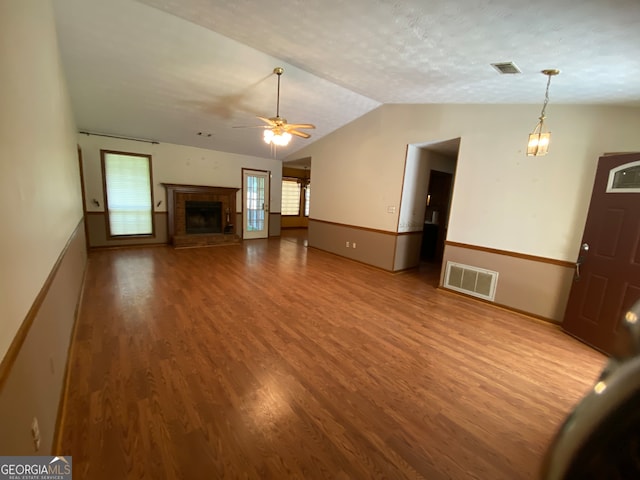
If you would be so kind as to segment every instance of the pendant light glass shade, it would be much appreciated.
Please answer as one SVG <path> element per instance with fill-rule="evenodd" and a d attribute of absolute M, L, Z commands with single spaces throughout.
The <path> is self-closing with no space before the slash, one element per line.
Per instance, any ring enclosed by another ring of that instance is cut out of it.
<path fill-rule="evenodd" d="M 540 120 L 533 132 L 529 136 L 527 148 L 527 156 L 539 156 L 547 154 L 551 136 L 551 132 L 542 130 L 544 129 L 544 119 L 542 116 Z"/>

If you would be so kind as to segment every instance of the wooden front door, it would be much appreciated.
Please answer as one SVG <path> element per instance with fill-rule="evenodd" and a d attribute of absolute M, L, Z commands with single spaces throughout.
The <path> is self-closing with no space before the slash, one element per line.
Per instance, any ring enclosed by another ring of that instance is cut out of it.
<path fill-rule="evenodd" d="M 563 323 L 563 329 L 588 344 L 606 353 L 612 353 L 621 332 L 621 321 L 623 313 L 640 297 L 640 154 L 627 154 L 601 157 L 598 164 L 592 196 L 572 286 Z"/>

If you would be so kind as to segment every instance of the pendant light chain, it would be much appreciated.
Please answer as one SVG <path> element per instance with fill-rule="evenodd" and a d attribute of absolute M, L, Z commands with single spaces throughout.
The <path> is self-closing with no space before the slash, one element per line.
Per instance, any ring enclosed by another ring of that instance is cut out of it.
<path fill-rule="evenodd" d="M 547 105 L 549 101 L 549 91 L 551 79 L 551 75 L 548 75 L 548 79 L 546 88 L 545 97 L 542 109 L 540 118 L 541 120 L 546 118 L 545 114 Z"/>

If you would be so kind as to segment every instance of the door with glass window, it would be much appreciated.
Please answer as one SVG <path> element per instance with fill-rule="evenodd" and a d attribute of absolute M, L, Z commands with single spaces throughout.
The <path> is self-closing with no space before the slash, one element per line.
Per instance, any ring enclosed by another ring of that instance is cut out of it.
<path fill-rule="evenodd" d="M 248 239 L 267 238 L 269 226 L 269 203 L 270 172 L 243 169 L 243 238 Z"/>
<path fill-rule="evenodd" d="M 575 267 L 574 282 L 571 290 L 563 323 L 564 330 L 603 352 L 612 353 L 622 333 L 622 316 L 640 296 L 640 154 L 602 156 L 599 161 L 582 241 Z"/>

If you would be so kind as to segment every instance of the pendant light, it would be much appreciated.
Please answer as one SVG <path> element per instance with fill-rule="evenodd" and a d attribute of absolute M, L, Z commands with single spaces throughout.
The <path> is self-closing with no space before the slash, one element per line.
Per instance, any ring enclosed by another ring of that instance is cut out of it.
<path fill-rule="evenodd" d="M 547 154 L 551 135 L 551 131 L 545 130 L 544 124 L 546 107 L 549 100 L 549 90 L 551 79 L 551 77 L 559 74 L 561 70 L 553 69 L 546 69 L 541 71 L 541 73 L 548 76 L 544 102 L 538 123 L 529 137 L 527 148 L 527 156 L 541 156 Z"/>

